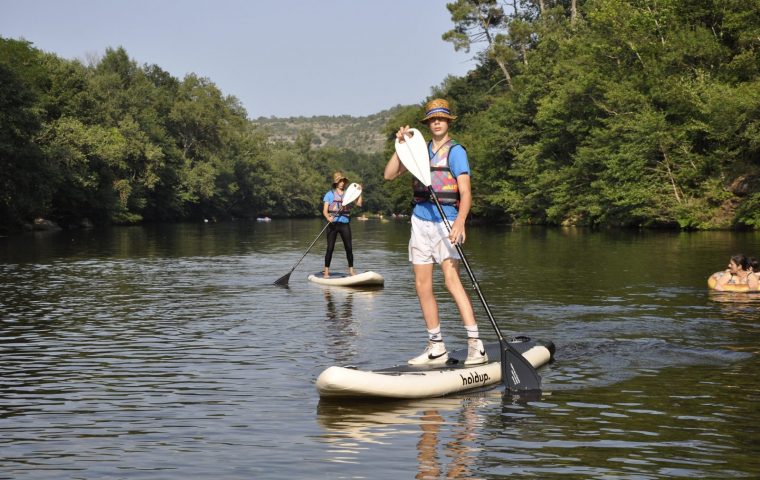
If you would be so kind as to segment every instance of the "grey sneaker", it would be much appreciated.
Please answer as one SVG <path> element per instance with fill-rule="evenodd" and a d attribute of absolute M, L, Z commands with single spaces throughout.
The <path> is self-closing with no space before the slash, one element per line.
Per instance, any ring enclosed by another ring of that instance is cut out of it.
<path fill-rule="evenodd" d="M 445 345 L 443 341 L 428 341 L 428 344 L 423 353 L 416 357 L 408 360 L 408 364 L 415 365 L 431 365 L 444 364 L 448 361 L 448 356 Z"/>
<path fill-rule="evenodd" d="M 476 365 L 486 363 L 488 362 L 488 357 L 485 350 L 483 343 L 480 339 L 468 339 L 468 352 L 467 357 L 465 361 L 465 365 Z"/>

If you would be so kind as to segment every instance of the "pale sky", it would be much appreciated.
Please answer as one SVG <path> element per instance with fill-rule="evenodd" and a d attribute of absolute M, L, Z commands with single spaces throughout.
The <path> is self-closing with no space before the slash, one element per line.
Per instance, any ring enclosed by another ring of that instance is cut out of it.
<path fill-rule="evenodd" d="M 442 40 L 441 35 L 453 26 L 444 0 L 55 0 L 0 0 L 0 37 L 29 40 L 38 49 L 69 59 L 87 60 L 103 54 L 107 48 L 124 47 L 130 57 L 139 64 L 156 64 L 181 80 L 188 72 L 209 78 L 226 95 L 233 95 L 241 101 L 251 118 L 262 116 L 369 115 L 399 104 L 414 104 L 422 101 L 449 75 L 462 76 L 474 67 L 473 53 L 455 52 L 451 44 Z"/>

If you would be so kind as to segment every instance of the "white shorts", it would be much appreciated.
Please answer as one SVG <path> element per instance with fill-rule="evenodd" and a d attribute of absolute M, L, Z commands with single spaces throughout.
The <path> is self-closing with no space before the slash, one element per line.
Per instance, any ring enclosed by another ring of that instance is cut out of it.
<path fill-rule="evenodd" d="M 451 242 L 448 237 L 448 232 L 443 222 L 433 222 L 424 220 L 412 215 L 411 226 L 411 236 L 408 249 L 409 255 L 409 261 L 415 264 L 425 264 L 440 263 L 448 258 L 456 260 L 460 259 L 456 248 Z"/>

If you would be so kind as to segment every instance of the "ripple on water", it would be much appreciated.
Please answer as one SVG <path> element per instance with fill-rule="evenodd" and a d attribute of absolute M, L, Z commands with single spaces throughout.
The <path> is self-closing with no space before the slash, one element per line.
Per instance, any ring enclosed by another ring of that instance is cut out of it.
<path fill-rule="evenodd" d="M 275 288 L 273 281 L 289 271 L 319 228 L 318 221 L 264 226 L 173 226 L 158 230 L 127 229 L 128 235 L 67 242 L 65 246 L 44 244 L 50 253 L 29 253 L 0 262 L 0 445 L 0 470 L 10 478 L 111 477 L 184 478 L 328 478 L 368 476 L 486 478 L 509 475 L 543 477 L 660 478 L 665 476 L 754 477 L 760 475 L 757 459 L 757 308 L 755 297 L 710 295 L 683 269 L 653 269 L 667 255 L 681 255 L 682 265 L 694 264 L 693 249 L 671 251 L 669 237 L 661 242 L 612 238 L 586 251 L 581 239 L 600 241 L 594 234 L 530 236 L 511 230 L 483 233 L 473 228 L 469 257 L 502 330 L 555 341 L 557 360 L 541 370 L 545 391 L 535 402 L 502 397 L 502 387 L 468 396 L 375 404 L 330 404 L 317 399 L 313 379 L 330 364 L 354 364 L 366 369 L 389 366 L 419 353 L 426 338 L 405 252 L 408 224 L 355 225 L 358 268 L 380 271 L 386 278 L 385 288 L 373 291 L 330 289 L 307 283 L 306 274 L 321 268 L 321 252 L 307 256 L 291 277 L 290 288 Z M 459 348 L 465 340 L 455 307 L 435 275 L 443 328 L 449 345 Z M 543 272 L 536 281 L 514 282 L 528 265 Z M 479 305 L 475 303 L 483 337 L 495 339 Z M 609 270 L 594 269 L 596 255 L 602 257 Z M 346 260 L 336 254 L 336 269 Z"/>

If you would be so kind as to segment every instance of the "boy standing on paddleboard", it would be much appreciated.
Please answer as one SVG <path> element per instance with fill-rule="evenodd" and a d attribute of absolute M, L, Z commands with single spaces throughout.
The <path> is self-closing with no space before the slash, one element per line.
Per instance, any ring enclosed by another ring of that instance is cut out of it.
<path fill-rule="evenodd" d="M 422 121 L 429 128 L 432 138 L 428 145 L 428 150 L 433 188 L 451 225 L 452 232 L 448 233 L 445 225 L 425 186 L 415 180 L 411 236 L 408 249 L 415 277 L 415 285 L 428 333 L 428 344 L 422 354 L 409 360 L 408 364 L 445 364 L 448 359 L 447 351 L 442 337 L 437 304 L 433 290 L 433 272 L 434 262 L 440 264 L 446 287 L 455 301 L 468 334 L 468 350 L 466 365 L 482 364 L 488 361 L 483 344 L 480 339 L 472 305 L 459 277 L 459 257 L 454 244 L 465 242 L 465 222 L 472 204 L 470 170 L 466 150 L 448 136 L 450 122 L 457 118 L 451 114 L 448 102 L 442 99 L 434 99 L 425 106 L 426 114 Z M 385 167 L 384 176 L 386 180 L 394 180 L 407 171 L 395 152 Z M 407 125 L 399 129 L 396 135 L 397 140 L 403 143 L 411 128 Z"/>

